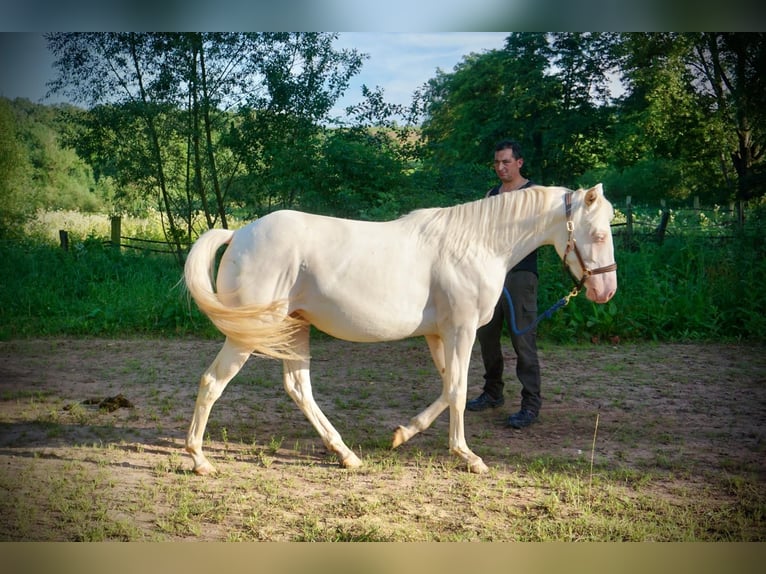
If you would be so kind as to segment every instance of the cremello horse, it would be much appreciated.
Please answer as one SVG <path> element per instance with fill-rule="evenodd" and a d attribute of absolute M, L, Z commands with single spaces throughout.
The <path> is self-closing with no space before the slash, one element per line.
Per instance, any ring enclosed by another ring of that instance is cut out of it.
<path fill-rule="evenodd" d="M 236 231 L 216 229 L 204 233 L 191 249 L 185 267 L 185 284 L 199 307 L 228 338 L 214 361 L 202 376 L 186 444 L 198 475 L 216 471 L 202 452 L 203 435 L 212 406 L 252 353 L 283 359 L 285 389 L 318 432 L 327 448 L 336 454 L 344 468 L 356 468 L 362 464 L 314 401 L 309 374 L 309 324 L 335 337 L 356 342 L 377 342 L 424 335 L 442 381 L 442 392 L 432 404 L 394 432 L 393 448 L 426 429 L 445 408 L 450 407 L 449 442 L 451 451 L 463 459 L 471 472 L 486 472 L 486 464 L 468 448 L 464 435 L 464 408 L 466 400 L 468 366 L 477 328 L 489 321 L 501 293 L 506 272 L 532 250 L 551 243 L 573 275 L 581 278 L 589 300 L 604 304 L 614 295 L 617 285 L 611 229 L 613 210 L 600 185 L 575 192 L 559 187 L 533 187 L 446 208 L 422 209 L 390 222 L 362 222 L 289 211 L 273 212 Z M 216 252 L 226 244 L 215 282 L 213 278 Z"/>

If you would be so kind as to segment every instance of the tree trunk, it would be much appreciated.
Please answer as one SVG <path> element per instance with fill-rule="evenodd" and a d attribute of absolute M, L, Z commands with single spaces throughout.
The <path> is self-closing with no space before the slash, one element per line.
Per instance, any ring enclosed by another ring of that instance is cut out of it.
<path fill-rule="evenodd" d="M 214 224 L 203 183 L 202 172 L 202 165 L 203 161 L 200 143 L 200 108 L 198 94 L 197 57 L 202 59 L 201 48 L 194 42 L 192 48 L 191 77 L 191 82 L 190 91 L 192 99 L 192 133 L 194 176 L 195 188 L 201 200 L 207 225 L 209 229 L 213 228 Z"/>
<path fill-rule="evenodd" d="M 173 248 L 176 259 L 181 265 L 184 259 L 178 231 L 174 219 L 169 194 L 167 188 L 159 139 L 150 110 L 150 104 L 148 100 L 143 82 L 142 72 L 137 53 L 133 34 L 131 34 L 130 48 L 138 82 L 142 106 L 141 115 L 145 122 L 155 163 L 155 174 L 168 220 L 170 238 L 166 237 Z"/>
<path fill-rule="evenodd" d="M 222 227 L 228 229 L 225 207 L 219 181 L 216 165 L 212 139 L 212 130 L 210 116 L 210 102 L 207 88 L 206 71 L 204 55 L 204 47 L 200 38 L 199 54 L 200 62 L 203 112 L 204 120 L 209 167 L 215 194 L 217 205 Z"/>

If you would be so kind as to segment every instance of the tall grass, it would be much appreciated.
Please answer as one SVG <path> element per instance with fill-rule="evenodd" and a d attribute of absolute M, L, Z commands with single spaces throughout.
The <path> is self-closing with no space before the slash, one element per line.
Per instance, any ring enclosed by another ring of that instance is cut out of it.
<path fill-rule="evenodd" d="M 170 335 L 197 334 L 213 334 L 214 330 L 189 299 L 180 281 L 181 269 L 170 256 L 135 253 L 120 253 L 95 238 L 76 243 L 68 253 L 53 245 L 31 242 L 24 244 L 0 243 L 0 337 L 6 339 L 16 337 L 58 335 L 83 335 L 120 336 L 148 334 Z"/>
<path fill-rule="evenodd" d="M 59 242 L 58 230 L 66 230 L 73 238 L 82 240 L 86 238 L 110 238 L 111 228 L 110 217 L 104 214 L 92 213 L 86 213 L 70 210 L 63 210 L 49 211 L 40 210 L 25 226 L 24 235 L 37 241 L 52 243 Z M 122 235 L 132 237 L 155 240 L 164 240 L 165 238 L 159 213 L 154 212 L 145 217 L 122 216 Z"/>

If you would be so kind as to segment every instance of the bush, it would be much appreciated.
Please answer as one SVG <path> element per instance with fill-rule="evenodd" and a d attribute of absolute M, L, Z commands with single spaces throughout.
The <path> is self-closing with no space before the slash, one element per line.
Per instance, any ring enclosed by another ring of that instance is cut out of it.
<path fill-rule="evenodd" d="M 195 334 L 209 336 L 220 336 L 188 297 L 181 283 L 181 270 L 170 256 L 133 253 L 120 253 L 95 238 L 73 243 L 69 253 L 50 245 L 35 243 L 0 243 L 0 337 L 7 339 L 13 337 L 60 335 L 121 336 L 136 335 L 174 335 Z"/>
<path fill-rule="evenodd" d="M 671 238 L 660 245 L 648 242 L 639 244 L 635 251 L 617 249 L 615 254 L 618 265 L 618 290 L 613 300 L 605 305 L 594 304 L 581 295 L 539 328 L 539 336 L 559 342 L 597 339 L 604 340 L 617 336 L 622 340 L 763 340 L 766 326 L 766 296 L 760 287 L 766 280 L 766 249 L 755 237 L 741 236 L 736 239 L 716 244 L 705 238 Z M 541 249 L 540 307 L 543 311 L 571 288 L 554 250 Z"/>

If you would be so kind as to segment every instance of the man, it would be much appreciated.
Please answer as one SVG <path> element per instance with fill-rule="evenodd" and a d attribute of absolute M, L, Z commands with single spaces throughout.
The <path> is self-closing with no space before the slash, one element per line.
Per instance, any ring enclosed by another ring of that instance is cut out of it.
<path fill-rule="evenodd" d="M 481 411 L 491 408 L 496 408 L 504 404 L 503 387 L 503 374 L 504 364 L 501 343 L 501 337 L 505 320 L 510 322 L 510 310 L 504 293 L 498 302 L 491 321 L 477 330 L 485 371 L 483 392 L 476 398 L 467 402 L 466 409 L 470 411 Z M 541 404 L 540 370 L 536 342 L 536 329 L 519 336 L 511 331 L 511 341 L 517 357 L 516 374 L 522 385 L 520 410 L 507 419 L 508 426 L 518 429 L 525 428 L 537 420 Z M 537 289 L 538 285 L 537 252 L 533 251 L 510 270 L 505 279 L 505 287 L 510 293 L 515 315 L 517 329 L 521 331 L 533 322 L 537 314 Z M 520 174 L 524 163 L 521 147 L 516 141 L 504 140 L 496 144 L 494 156 L 494 169 L 501 183 L 490 190 L 486 196 L 515 191 L 535 184 Z"/>

